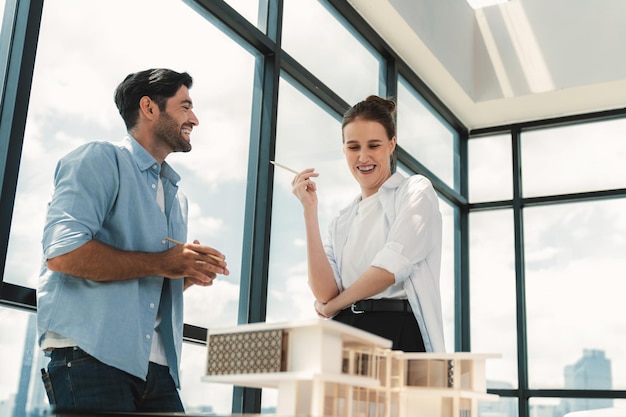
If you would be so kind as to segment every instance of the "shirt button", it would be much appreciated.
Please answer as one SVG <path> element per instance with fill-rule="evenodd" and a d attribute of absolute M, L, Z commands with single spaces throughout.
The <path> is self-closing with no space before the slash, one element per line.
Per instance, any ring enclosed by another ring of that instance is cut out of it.
<path fill-rule="evenodd" d="M 161 242 L 163 245 L 167 244 L 167 241 L 164 239 L 163 238 Z"/>
<path fill-rule="evenodd" d="M 150 303 L 149 306 L 152 310 L 155 306 L 155 304 L 154 303 Z"/>
<path fill-rule="evenodd" d="M 151 335 L 150 334 L 146 334 L 145 338 L 146 336 L 146 339 L 150 340 L 148 339 L 151 339 Z"/>
<path fill-rule="evenodd" d="M 157 187 L 156 184 L 152 184 L 152 188 L 155 189 Z"/>
<path fill-rule="evenodd" d="M 157 169 L 157 164 L 155 164 L 151 167 L 155 170 Z"/>

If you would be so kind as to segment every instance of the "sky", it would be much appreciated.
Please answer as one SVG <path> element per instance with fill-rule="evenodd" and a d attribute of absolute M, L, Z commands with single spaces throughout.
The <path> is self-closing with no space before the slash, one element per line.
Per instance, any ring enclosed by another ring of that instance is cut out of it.
<path fill-rule="evenodd" d="M 191 201 L 189 239 L 197 239 L 226 253 L 231 273 L 208 288 L 192 288 L 186 295 L 186 322 L 208 328 L 236 325 L 241 255 L 255 57 L 179 0 L 114 0 L 92 4 L 70 0 L 46 0 L 44 10 L 4 280 L 34 289 L 39 271 L 41 233 L 56 160 L 73 148 L 90 140 L 120 140 L 126 132 L 112 100 L 113 90 L 126 74 L 150 67 L 162 66 L 189 72 L 195 78 L 191 94 L 200 123 L 192 135 L 193 152 L 173 155 L 167 159 L 183 177 L 180 185 Z M 583 349 L 603 349 L 613 362 L 614 389 L 626 388 L 624 339 L 613 335 L 626 334 L 624 325 L 615 315 L 626 286 L 622 271 L 626 270 L 626 204 L 618 199 L 599 202 L 527 209 L 525 216 L 526 226 L 527 294 L 531 382 L 542 388 L 563 387 L 562 368 L 580 359 Z M 514 254 L 512 213 L 508 210 L 473 214 L 470 225 L 472 318 L 477 324 L 472 331 L 473 351 L 502 354 L 502 359 L 488 366 L 488 378 L 515 383 L 516 369 Z M 626 146 L 621 139 L 624 122 L 530 134 L 523 151 L 525 193 L 532 195 L 624 187 Z M 339 122 L 283 79 L 280 89 L 276 160 L 296 169 L 315 167 L 319 172 L 320 219 L 323 229 L 337 211 L 355 197 L 358 191 L 342 159 Z M 378 60 L 329 18 L 328 11 L 314 1 L 285 2 L 284 48 L 350 103 L 378 91 Z M 303 224 L 299 203 L 291 193 L 291 173 L 275 172 L 268 312 L 268 321 L 313 318 L 312 297 L 307 287 Z M 473 201 L 511 198 L 510 143 L 501 139 L 470 141 L 470 190 Z M 212 404 L 216 412 L 230 412 L 230 387 L 200 382 L 205 352 L 202 346 L 184 345 L 182 399 L 190 406 Z M 28 313 L 0 308 L 0 350 L 20 358 Z M 453 259 L 444 257 L 442 281 L 448 349 L 453 347 Z M 449 181 L 450 163 L 445 157 L 449 144 L 424 142 L 423 156 L 434 172 Z M 3 364 L 0 374 L 0 403 L 14 392 L 20 363 Z M 444 253 L 453 253 L 453 215 L 444 202 Z M 414 112 L 406 112 L 398 132 L 429 131 L 427 119 L 417 124 Z M 256 21 L 253 2 L 231 0 L 231 4 L 251 21 Z"/>

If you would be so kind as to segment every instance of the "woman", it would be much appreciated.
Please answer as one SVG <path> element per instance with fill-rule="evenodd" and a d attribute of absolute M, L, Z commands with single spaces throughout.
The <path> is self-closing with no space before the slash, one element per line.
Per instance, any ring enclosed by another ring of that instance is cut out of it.
<path fill-rule="evenodd" d="M 320 175 L 310 168 L 298 173 L 292 182 L 293 192 L 303 205 L 307 240 L 309 284 L 316 299 L 315 308 L 319 316 L 333 319 L 370 332 L 393 341 L 393 349 L 409 352 L 444 352 L 444 345 L 439 280 L 442 241 L 441 216 L 438 206 L 438 199 L 430 181 L 422 175 L 415 175 L 407 178 L 395 172 L 395 153 L 396 141 L 394 120 L 395 102 L 376 96 L 371 96 L 346 111 L 342 125 L 343 149 L 348 167 L 361 188 L 361 194 L 332 221 L 326 241 L 322 242 L 318 221 L 316 183 L 311 179 Z"/>

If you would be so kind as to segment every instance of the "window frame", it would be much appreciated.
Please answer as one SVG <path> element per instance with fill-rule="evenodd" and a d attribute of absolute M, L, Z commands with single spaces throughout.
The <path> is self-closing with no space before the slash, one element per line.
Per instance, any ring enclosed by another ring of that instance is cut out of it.
<path fill-rule="evenodd" d="M 425 175 L 431 179 L 438 194 L 455 208 L 455 351 L 471 351 L 469 295 L 471 280 L 469 273 L 469 236 L 468 217 L 470 212 L 511 208 L 514 214 L 517 333 L 518 337 L 518 390 L 488 389 L 506 399 L 518 399 L 518 416 L 528 417 L 530 398 L 626 398 L 626 390 L 558 390 L 528 389 L 528 367 L 525 310 L 523 208 L 533 206 L 613 198 L 626 198 L 626 189 L 605 190 L 528 198 L 522 197 L 520 143 L 521 132 L 536 129 L 626 117 L 626 109 L 615 110 L 480 129 L 470 131 L 345 0 L 319 0 L 338 12 L 384 61 L 380 76 L 379 94 L 391 97 L 397 96 L 399 76 L 403 78 L 429 105 L 441 120 L 458 134 L 458 164 L 459 186 L 457 191 L 448 186 L 405 150 L 398 146 L 398 160 L 412 172 Z M 313 97 L 340 117 L 350 105 L 281 48 L 282 12 L 283 0 L 260 0 L 260 21 L 264 22 L 265 32 L 261 31 L 222 0 L 183 0 L 243 46 L 257 54 L 248 173 L 249 188 L 246 197 L 243 256 L 238 323 L 265 321 L 273 182 L 273 169 L 268 165 L 275 152 L 278 85 L 281 72 L 286 74 Z M 44 0 L 7 0 L 0 35 L 0 187 L 0 250 L 2 257 L 0 280 L 0 308 L 10 307 L 36 312 L 36 289 L 4 282 L 4 271 L 35 60 Z M 492 134 L 508 134 L 512 141 L 513 181 L 513 198 L 509 200 L 468 203 L 468 140 Z M 254 413 L 260 411 L 260 390 L 235 387 L 233 413 Z M 207 328 L 184 324 L 184 342 L 202 344 L 206 342 Z"/>

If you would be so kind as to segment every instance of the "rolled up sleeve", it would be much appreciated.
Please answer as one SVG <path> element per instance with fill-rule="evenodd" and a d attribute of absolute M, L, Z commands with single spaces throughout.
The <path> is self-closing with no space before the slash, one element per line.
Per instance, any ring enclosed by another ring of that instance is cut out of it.
<path fill-rule="evenodd" d="M 400 281 L 405 277 L 409 276 L 413 268 L 413 265 L 407 257 L 403 255 L 403 245 L 397 242 L 388 242 L 376 255 L 371 265 L 377 267 L 384 269 L 394 274 L 396 283 Z"/>
<path fill-rule="evenodd" d="M 72 152 L 62 159 L 57 165 L 54 179 L 55 191 L 48 206 L 46 222 L 42 239 L 43 252 L 46 259 L 50 259 L 73 251 L 94 238 L 98 233 L 115 196 L 111 195 L 117 187 L 115 183 L 115 176 L 103 174 L 109 172 L 115 165 L 114 156 L 107 152 L 105 147 L 89 144 Z"/>

